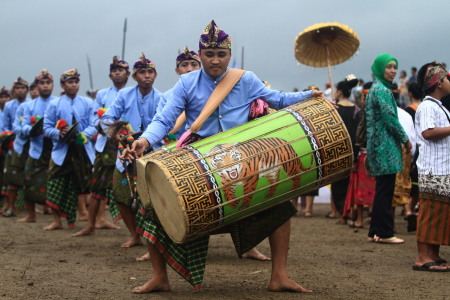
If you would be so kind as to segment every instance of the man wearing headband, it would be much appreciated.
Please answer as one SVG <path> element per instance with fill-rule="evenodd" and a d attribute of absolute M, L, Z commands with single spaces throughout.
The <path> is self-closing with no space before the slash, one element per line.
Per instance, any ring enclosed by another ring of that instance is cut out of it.
<path fill-rule="evenodd" d="M 61 216 L 66 217 L 69 227 L 75 226 L 77 208 L 83 204 L 82 200 L 89 191 L 95 153 L 90 139 L 95 135 L 96 131 L 93 121 L 94 117 L 92 106 L 92 100 L 78 95 L 80 75 L 75 68 L 63 73 L 60 77 L 60 84 L 65 94 L 58 98 L 53 100 L 48 105 L 44 115 L 44 136 L 52 139 L 53 145 L 49 166 L 47 188 L 47 204 L 52 208 L 53 222 L 42 229 L 53 230 L 62 228 Z"/>
<path fill-rule="evenodd" d="M 42 125 L 44 113 L 50 101 L 57 97 L 52 96 L 53 86 L 53 76 L 44 68 L 35 79 L 36 86 L 40 96 L 34 100 L 27 103 L 24 109 L 21 130 L 22 135 L 29 137 L 30 143 L 28 154 L 29 154 L 25 164 L 24 179 L 24 196 L 27 206 L 28 215 L 17 221 L 22 222 L 36 222 L 35 203 L 45 205 L 46 201 L 46 188 L 48 173 L 48 169 L 52 147 L 52 143 L 50 139 L 43 136 L 43 130 L 32 127 Z"/>
<path fill-rule="evenodd" d="M 96 154 L 90 192 L 89 212 L 88 223 L 84 228 L 73 235 L 75 237 L 95 234 L 95 228 L 99 228 L 118 229 L 118 227 L 110 223 L 105 219 L 104 214 L 106 202 L 110 201 L 110 211 L 113 212 L 112 193 L 112 180 L 115 167 L 117 148 L 112 145 L 104 132 L 99 125 L 101 118 L 117 96 L 118 92 L 125 87 L 130 74 L 129 70 L 129 66 L 127 62 L 114 56 L 109 68 L 109 78 L 113 81 L 113 86 L 98 91 L 93 105 L 94 123 L 99 132 L 97 138 L 95 145 Z"/>
<path fill-rule="evenodd" d="M 231 57 L 231 38 L 212 21 L 206 28 L 200 38 L 199 44 L 202 69 L 198 71 L 183 75 L 175 86 L 172 94 L 163 110 L 158 114 L 139 140 L 134 143 L 130 152 L 126 151 L 122 158 L 131 160 L 132 154 L 141 155 L 145 149 L 156 143 L 172 129 L 178 116 L 185 110 L 188 127 L 194 122 L 217 84 L 226 74 Z M 201 288 L 209 237 L 206 236 L 184 244 L 175 244 L 166 236 L 160 224 L 152 220 L 146 220 L 148 246 L 154 273 L 154 277 L 142 286 L 135 289 L 134 293 L 144 293 L 154 291 L 170 291 L 170 285 L 167 277 L 166 262 L 177 271 L 197 289 Z M 293 93 L 283 93 L 269 89 L 254 73 L 246 71 L 215 112 L 207 119 L 202 128 L 198 131 L 198 135 L 206 137 L 242 124 L 248 121 L 251 103 L 254 99 L 263 98 L 273 109 L 280 109 L 315 96 L 321 96 L 322 92 L 312 91 Z M 284 220 L 277 220 L 283 225 L 274 228 L 269 238 L 272 252 L 272 275 L 268 288 L 272 291 L 282 291 L 311 292 L 289 279 L 286 273 L 286 263 L 290 232 L 290 217 L 297 212 L 289 201 L 270 209 L 270 213 L 283 210 Z M 237 239 L 238 234 L 232 234 L 234 242 L 241 242 L 245 245 L 235 247 L 240 250 L 239 256 L 261 242 L 267 235 L 256 236 L 252 231 L 252 244 L 248 238 Z M 195 270 L 191 269 L 189 262 L 195 257 Z"/>
<path fill-rule="evenodd" d="M 113 129 L 115 121 L 123 121 L 128 123 L 126 131 L 133 133 L 139 134 L 151 123 L 163 94 L 153 87 L 157 74 L 155 64 L 142 53 L 140 58 L 134 64 L 132 77 L 137 83 L 137 85 L 120 90 L 116 98 L 101 119 L 103 126 L 103 130 L 107 133 L 109 124 Z M 117 158 L 113 178 L 113 196 L 118 205 L 119 210 L 123 220 L 129 231 L 131 236 L 129 240 L 120 246 L 126 248 L 142 244 L 139 234 L 136 231 L 136 217 L 135 213 L 131 208 L 133 201 L 130 196 L 130 190 L 127 179 L 125 170 L 119 158 Z M 160 142 L 153 145 L 155 150 L 163 144 Z M 128 171 L 133 169 L 130 164 Z"/>
<path fill-rule="evenodd" d="M 437 62 L 431 62 L 421 67 L 417 76 L 417 82 L 426 96 L 416 111 L 415 124 L 418 145 L 420 149 L 417 164 L 419 179 L 419 208 L 416 237 L 417 243 L 417 255 L 413 269 L 419 271 L 442 272 L 450 272 L 450 265 L 447 260 L 440 256 L 440 245 L 450 246 L 450 197 L 449 193 L 450 179 L 450 111 L 443 106 L 441 100 L 446 96 L 450 95 L 450 82 L 445 68 Z"/>
<path fill-rule="evenodd" d="M 18 189 L 23 186 L 23 177 L 21 173 L 23 170 L 23 166 L 21 163 L 16 167 L 13 163 L 12 165 L 13 158 L 20 156 L 16 151 L 22 152 L 23 146 L 26 141 L 16 133 L 16 141 L 14 144 L 15 152 L 14 149 L 10 149 L 6 157 L 4 172 L 4 184 L 6 185 L 7 201 L 7 209 L 2 215 L 7 217 L 14 216 L 14 204 L 17 194 Z M 13 84 L 12 93 L 15 98 L 7 103 L 5 105 L 3 116 L 3 123 L 4 131 L 14 131 L 14 124 L 16 120 L 16 114 L 21 104 L 31 100 L 26 98 L 29 89 L 28 82 L 19 77 Z M 22 108 L 19 112 L 21 118 Z M 21 162 L 20 158 L 19 162 Z"/>
<path fill-rule="evenodd" d="M 406 152 L 410 153 L 412 145 L 398 119 L 397 104 L 390 90 L 390 86 L 396 75 L 398 66 L 397 60 L 389 54 L 381 54 L 375 58 L 371 68 L 375 78 L 366 99 L 367 152 L 367 156 L 370 172 L 375 178 L 376 184 L 376 188 L 373 205 L 370 228 L 368 234 L 368 242 L 374 242 L 392 244 L 400 244 L 405 241 L 394 236 L 394 226 L 392 210 L 392 202 L 394 194 L 396 174 L 402 171 L 403 167 L 402 158 L 402 144 L 406 148 Z"/>

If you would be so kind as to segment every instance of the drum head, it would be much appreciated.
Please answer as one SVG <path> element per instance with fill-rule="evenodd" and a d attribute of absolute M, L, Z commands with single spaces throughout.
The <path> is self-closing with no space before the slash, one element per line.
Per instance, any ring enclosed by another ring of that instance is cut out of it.
<path fill-rule="evenodd" d="M 72 143 L 75 139 L 76 135 L 79 133 L 78 128 L 78 126 L 79 122 L 77 122 L 72 125 L 71 125 L 65 135 L 62 139 L 62 142 L 66 144 Z"/>
<path fill-rule="evenodd" d="M 187 217 L 184 211 L 184 208 L 169 180 L 161 168 L 155 162 L 149 162 L 146 169 L 146 181 L 152 204 L 159 219 L 165 231 L 174 242 L 179 243 L 185 242 L 187 234 Z"/>

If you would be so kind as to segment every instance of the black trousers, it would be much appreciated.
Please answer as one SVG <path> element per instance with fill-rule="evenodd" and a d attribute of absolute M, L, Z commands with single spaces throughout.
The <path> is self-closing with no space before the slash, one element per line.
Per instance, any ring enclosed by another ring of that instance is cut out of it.
<path fill-rule="evenodd" d="M 392 202 L 395 186 L 396 174 L 388 174 L 388 175 L 375 176 L 376 184 L 376 189 L 374 198 L 371 218 L 371 222 L 369 230 L 368 236 L 372 238 L 376 235 L 381 238 L 389 238 L 394 236 L 394 227 L 392 209 Z"/>

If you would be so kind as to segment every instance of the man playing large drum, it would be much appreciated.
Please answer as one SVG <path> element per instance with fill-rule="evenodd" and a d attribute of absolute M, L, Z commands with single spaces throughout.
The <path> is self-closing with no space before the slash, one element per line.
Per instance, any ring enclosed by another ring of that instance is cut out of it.
<path fill-rule="evenodd" d="M 229 71 L 228 66 L 231 56 L 231 38 L 212 21 L 206 28 L 199 40 L 202 69 L 183 75 L 175 86 L 171 97 L 160 114 L 156 115 L 152 122 L 140 139 L 134 142 L 131 149 L 124 152 L 121 158 L 131 160 L 135 154 L 140 156 L 144 150 L 161 140 L 173 127 L 178 116 L 185 110 L 188 127 L 192 127 L 216 86 L 225 76 Z M 170 291 L 170 286 L 167 275 L 166 262 L 195 287 L 199 290 L 203 277 L 207 249 L 208 237 L 202 237 L 183 244 L 177 244 L 171 241 L 166 235 L 160 224 L 150 219 L 146 225 L 146 236 L 154 273 L 153 278 L 143 285 L 134 289 L 133 293 L 144 293 L 158 291 Z M 322 96 L 322 92 L 312 91 L 293 93 L 283 93 L 269 89 L 251 72 L 245 72 L 218 107 L 208 118 L 197 134 L 204 138 L 247 122 L 251 104 L 256 98 L 263 98 L 273 109 L 280 109 L 312 97 Z M 312 292 L 288 278 L 286 271 L 286 264 L 290 234 L 290 218 L 296 211 L 290 202 L 286 202 L 256 215 L 262 215 L 261 232 L 272 232 L 255 238 L 257 231 L 240 233 L 241 243 L 246 243 L 246 233 L 252 238 L 253 242 L 241 247 L 239 255 L 253 247 L 269 235 L 272 258 L 272 273 L 268 289 L 272 291 Z M 235 230 L 246 229 L 242 226 L 232 226 L 231 231 Z M 186 269 L 181 269 L 185 261 L 190 268 Z M 269 219 L 278 223 L 271 225 Z M 272 225 L 273 230 L 266 231 Z M 266 216 L 271 213 L 271 217 Z"/>

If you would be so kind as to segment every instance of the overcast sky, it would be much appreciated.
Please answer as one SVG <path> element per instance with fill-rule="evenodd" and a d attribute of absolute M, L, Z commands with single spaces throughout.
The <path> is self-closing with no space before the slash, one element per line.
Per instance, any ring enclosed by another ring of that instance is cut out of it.
<path fill-rule="evenodd" d="M 11 87 L 12 82 L 19 76 L 31 81 L 45 67 L 58 79 L 62 72 L 71 68 L 77 68 L 82 76 L 80 94 L 85 95 L 90 86 L 87 62 L 87 54 L 91 61 L 94 88 L 99 89 L 111 85 L 108 75 L 110 61 L 115 54 L 121 56 L 124 20 L 128 18 L 125 58 L 131 65 L 138 59 L 141 51 L 156 64 L 158 75 L 154 87 L 164 92 L 173 86 L 178 78 L 174 71 L 176 54 L 187 45 L 194 50 L 198 50 L 198 40 L 202 31 L 212 19 L 233 38 L 233 54 L 239 68 L 241 64 L 241 48 L 245 47 L 244 69 L 254 71 L 260 79 L 268 81 L 274 89 L 290 91 L 295 87 L 302 89 L 314 84 L 322 88 L 327 80 L 327 68 L 314 68 L 299 64 L 294 57 L 294 41 L 297 35 L 307 27 L 320 22 L 340 22 L 353 28 L 360 37 L 360 49 L 351 59 L 332 68 L 334 83 L 351 73 L 368 81 L 371 75 L 370 68 L 374 58 L 381 53 L 390 53 L 399 60 L 399 70 L 407 70 L 408 74 L 411 66 L 419 67 L 425 63 L 434 60 L 450 63 L 449 13 L 449 0 L 396 0 L 360 1 L 352 0 L 286 0 L 270 1 L 242 0 L 210 1 L 200 0 L 187 1 L 169 0 L 162 1 L 146 0 L 0 0 L 0 86 Z M 54 91 L 55 96 L 61 90 L 58 83 Z M 130 79 L 127 85 L 133 85 L 134 81 Z"/>

